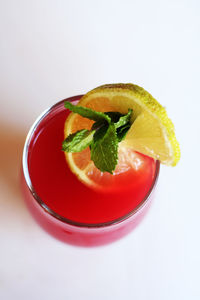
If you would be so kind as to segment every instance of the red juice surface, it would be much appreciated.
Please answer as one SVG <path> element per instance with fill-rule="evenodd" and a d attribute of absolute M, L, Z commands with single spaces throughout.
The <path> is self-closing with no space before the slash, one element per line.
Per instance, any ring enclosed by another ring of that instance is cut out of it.
<path fill-rule="evenodd" d="M 141 167 L 120 175 L 116 175 L 112 186 L 106 193 L 106 189 L 102 191 L 94 190 L 80 182 L 70 170 L 66 162 L 64 153 L 61 149 L 64 136 L 64 124 L 69 112 L 64 108 L 63 104 L 49 116 L 44 117 L 37 127 L 33 135 L 29 146 L 28 165 L 31 182 L 37 194 L 45 204 L 57 214 L 74 222 L 89 224 L 107 223 L 121 218 L 128 214 L 140 204 L 148 195 L 156 176 L 156 162 L 152 159 L 143 155 L 139 155 Z"/>

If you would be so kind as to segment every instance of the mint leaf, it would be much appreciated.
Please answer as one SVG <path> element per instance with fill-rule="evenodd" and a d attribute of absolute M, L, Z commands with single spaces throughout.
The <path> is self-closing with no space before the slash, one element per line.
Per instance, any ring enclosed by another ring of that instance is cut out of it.
<path fill-rule="evenodd" d="M 89 130 L 84 129 L 79 131 L 78 131 L 75 133 L 69 135 L 63 142 L 62 146 L 62 150 L 66 152 L 79 152 L 83 150 L 89 146 L 92 142 L 93 140 L 93 136 L 95 132 L 93 129 L 93 131 L 89 131 Z"/>
<path fill-rule="evenodd" d="M 99 120 L 97 121 L 93 124 L 91 129 L 93 130 L 97 130 L 103 126 L 105 126 L 109 124 L 104 120 Z"/>
<path fill-rule="evenodd" d="M 128 112 L 126 115 L 124 115 L 118 112 L 105 112 L 104 114 L 110 117 L 112 123 L 115 123 L 116 129 L 129 123 L 130 119 L 130 118 L 132 111 L 130 108 Z M 99 120 L 93 124 L 92 129 L 96 129 L 95 130 L 101 127 L 102 126 L 106 125 L 106 124 L 105 120 Z"/>
<path fill-rule="evenodd" d="M 119 121 L 120 117 L 124 116 L 124 115 L 118 112 L 114 112 L 110 111 L 112 112 L 105 112 L 104 114 L 108 115 L 111 119 L 111 122 L 115 123 Z"/>
<path fill-rule="evenodd" d="M 127 114 L 120 117 L 117 123 L 115 123 L 115 127 L 116 129 L 120 127 L 125 125 L 130 122 L 130 118 L 133 110 L 132 109 L 128 109 L 128 113 Z"/>
<path fill-rule="evenodd" d="M 103 127 L 98 130 L 95 134 L 93 143 L 91 145 L 91 158 L 98 169 L 103 172 L 108 172 L 112 174 L 113 170 L 114 171 L 117 164 L 118 156 L 118 141 L 115 126 L 113 123 L 108 126 L 108 128 Z"/>
<path fill-rule="evenodd" d="M 127 133 L 130 128 L 131 125 L 129 124 L 127 124 L 117 129 L 117 134 L 118 142 L 121 142 L 125 137 Z"/>
<path fill-rule="evenodd" d="M 93 137 L 93 139 L 94 143 L 103 138 L 106 133 L 108 129 L 108 125 L 104 124 L 105 125 L 101 127 L 97 130 L 96 131 Z"/>
<path fill-rule="evenodd" d="M 102 120 L 106 120 L 110 125 L 111 120 L 109 116 L 101 112 L 98 112 L 94 110 L 84 107 L 76 105 L 72 105 L 71 103 L 66 101 L 65 103 L 65 107 L 73 112 L 78 114 L 82 116 L 83 117 L 96 121 Z"/>

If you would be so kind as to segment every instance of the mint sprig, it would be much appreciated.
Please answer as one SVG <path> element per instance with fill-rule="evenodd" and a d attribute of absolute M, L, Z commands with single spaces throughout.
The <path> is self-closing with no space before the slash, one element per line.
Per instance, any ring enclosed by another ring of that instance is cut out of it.
<path fill-rule="evenodd" d="M 91 151 L 91 159 L 99 170 L 103 172 L 108 172 L 112 174 L 116 167 L 118 160 L 118 143 L 123 140 L 131 125 L 130 120 L 132 112 L 132 109 L 129 109 L 127 114 L 124 115 L 118 112 L 108 112 L 104 113 L 95 111 L 91 109 L 80 106 L 74 106 L 69 102 L 65 102 L 65 107 L 83 117 L 96 121 L 92 126 L 91 130 L 85 130 L 87 129 L 80 130 L 75 133 L 69 135 L 63 142 L 62 146 L 62 150 L 66 152 L 79 152 L 83 150 L 89 146 Z"/>

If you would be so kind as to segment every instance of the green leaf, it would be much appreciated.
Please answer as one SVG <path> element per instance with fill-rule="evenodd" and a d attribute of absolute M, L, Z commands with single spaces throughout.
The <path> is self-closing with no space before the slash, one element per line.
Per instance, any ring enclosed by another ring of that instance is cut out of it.
<path fill-rule="evenodd" d="M 93 136 L 95 132 L 93 129 L 93 131 L 89 131 L 89 130 L 84 129 L 79 131 L 78 131 L 75 133 L 69 135 L 63 142 L 62 146 L 62 150 L 66 152 L 79 152 L 83 150 L 89 146 L 92 142 L 93 140 Z"/>
<path fill-rule="evenodd" d="M 73 112 L 78 114 L 82 116 L 83 117 L 96 121 L 102 120 L 106 120 L 110 125 L 111 120 L 109 116 L 101 112 L 98 112 L 94 110 L 84 107 L 76 105 L 72 105 L 71 103 L 66 101 L 65 103 L 65 107 Z"/>
<path fill-rule="evenodd" d="M 108 125 L 106 124 L 103 125 L 105 126 L 101 126 L 98 130 L 97 129 L 93 137 L 93 141 L 96 142 L 101 139 L 103 138 L 106 133 L 108 129 Z"/>
<path fill-rule="evenodd" d="M 114 171 L 117 164 L 118 158 L 118 141 L 115 126 L 113 123 L 108 126 L 108 128 L 103 127 L 98 130 L 95 134 L 94 137 L 94 141 L 91 145 L 91 158 L 98 169 L 103 172 L 108 172 L 112 174 L 113 170 Z"/>
<path fill-rule="evenodd" d="M 117 134 L 118 142 L 121 142 L 125 137 L 127 133 L 130 128 L 131 125 L 129 124 L 127 124 L 117 129 Z"/>
<path fill-rule="evenodd" d="M 103 126 L 105 126 L 109 124 L 104 120 L 99 120 L 97 121 L 93 124 L 91 129 L 93 130 L 97 130 Z"/>
<path fill-rule="evenodd" d="M 123 126 L 130 121 L 130 117 L 132 110 L 129 110 L 131 111 L 126 114 L 128 115 L 124 115 L 118 112 L 105 112 L 104 114 L 110 117 L 112 123 L 115 123 L 116 129 L 117 129 L 122 126 Z M 93 124 L 92 129 L 96 130 L 105 125 L 107 125 L 107 121 L 106 123 L 105 120 L 101 120 L 97 121 Z"/>
<path fill-rule="evenodd" d="M 111 119 L 111 122 L 116 123 L 119 121 L 120 117 L 123 117 L 124 115 L 118 112 L 114 112 L 110 111 L 112 112 L 105 112 L 104 114 L 108 115 Z"/>
<path fill-rule="evenodd" d="M 115 127 L 116 129 L 129 123 L 130 122 L 130 118 L 133 110 L 132 109 L 128 109 L 128 113 L 127 114 L 122 116 L 122 118 L 121 116 L 116 124 L 115 122 Z"/>

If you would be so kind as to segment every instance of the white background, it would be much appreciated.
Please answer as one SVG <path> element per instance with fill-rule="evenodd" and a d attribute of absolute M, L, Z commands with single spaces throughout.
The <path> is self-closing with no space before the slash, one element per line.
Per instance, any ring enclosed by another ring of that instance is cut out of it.
<path fill-rule="evenodd" d="M 0 300 L 35 300 L 39 299 L 80 300 L 117 300 L 126 299 L 147 300 L 200 299 L 199 273 L 200 265 L 200 243 L 199 239 L 200 219 L 199 171 L 200 165 L 199 119 L 200 111 L 199 86 L 200 54 L 200 4 L 199 0 L 162 1 L 120 0 L 108 1 L 54 0 L 44 1 L 0 0 L 0 164 Z M 132 82 L 144 87 L 167 108 L 168 114 L 174 121 L 177 135 L 182 151 L 181 161 L 176 168 L 162 167 L 156 197 L 149 214 L 138 228 L 125 238 L 111 245 L 89 249 L 74 247 L 62 243 L 49 236 L 33 221 L 24 204 L 19 190 L 19 174 L 21 154 L 26 133 L 37 116 L 45 109 L 57 101 L 70 96 L 86 92 L 99 85 L 113 82 Z"/>

